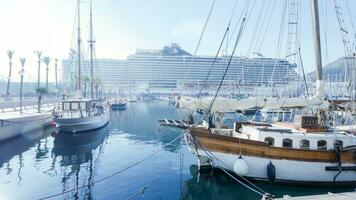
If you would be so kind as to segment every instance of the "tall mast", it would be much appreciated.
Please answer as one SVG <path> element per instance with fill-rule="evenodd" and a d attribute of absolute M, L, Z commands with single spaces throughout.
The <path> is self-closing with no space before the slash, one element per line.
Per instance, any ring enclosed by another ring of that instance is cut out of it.
<path fill-rule="evenodd" d="M 95 42 L 93 39 L 93 30 L 92 13 L 92 1 L 90 1 L 90 41 L 89 39 L 90 47 L 90 85 L 91 99 L 94 99 L 94 91 L 93 87 L 94 87 L 93 66 L 93 46 Z"/>
<path fill-rule="evenodd" d="M 318 0 L 311 0 L 312 23 L 313 29 L 314 50 L 315 54 L 316 74 L 316 87 L 315 96 L 319 98 L 324 98 L 324 85 L 322 69 L 321 49 L 320 40 L 320 34 L 319 19 L 318 4 Z"/>
<path fill-rule="evenodd" d="M 76 88 L 77 90 L 81 90 L 81 46 L 80 48 L 81 43 L 80 28 L 80 0 L 77 0 L 78 14 L 78 19 L 77 26 L 78 24 L 77 30 L 78 28 L 77 45 L 77 54 L 78 70 L 77 84 Z"/>

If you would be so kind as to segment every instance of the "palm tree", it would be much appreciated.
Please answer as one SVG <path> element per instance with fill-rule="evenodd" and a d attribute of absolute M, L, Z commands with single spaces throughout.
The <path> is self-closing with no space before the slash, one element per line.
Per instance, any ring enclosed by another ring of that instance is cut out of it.
<path fill-rule="evenodd" d="M 49 90 L 48 87 L 48 75 L 49 67 L 48 67 L 51 60 L 51 58 L 47 56 L 45 56 L 45 58 L 44 56 L 42 60 L 46 65 L 46 86 L 47 92 Z"/>
<path fill-rule="evenodd" d="M 20 62 L 22 67 L 19 73 L 21 77 L 20 90 L 20 114 L 22 114 L 22 98 L 23 94 L 22 96 L 23 90 L 23 81 L 24 71 L 24 67 L 26 59 L 24 58 L 20 58 Z"/>
<path fill-rule="evenodd" d="M 12 59 L 14 52 L 13 50 L 11 50 L 7 51 L 7 53 L 10 61 L 9 64 L 9 72 L 7 86 L 6 92 L 6 96 L 9 97 L 10 93 L 9 91 L 10 85 L 11 74 L 12 68 Z"/>
<path fill-rule="evenodd" d="M 42 52 L 40 51 L 35 51 L 36 56 L 37 54 L 38 60 L 38 82 L 37 86 L 39 89 L 40 85 L 40 71 L 41 57 Z"/>
<path fill-rule="evenodd" d="M 84 93 L 84 97 L 86 97 L 87 91 L 87 85 L 90 80 L 88 76 L 84 76 L 82 82 L 83 82 L 84 90 L 83 95 Z"/>

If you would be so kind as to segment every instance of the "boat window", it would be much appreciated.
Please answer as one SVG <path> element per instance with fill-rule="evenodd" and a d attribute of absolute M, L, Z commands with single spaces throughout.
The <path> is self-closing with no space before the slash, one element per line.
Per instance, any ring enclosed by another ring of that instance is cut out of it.
<path fill-rule="evenodd" d="M 287 138 L 285 139 L 283 139 L 282 146 L 288 148 L 292 148 L 293 146 L 293 141 L 291 139 Z"/>
<path fill-rule="evenodd" d="M 274 138 L 270 137 L 266 137 L 264 141 L 270 146 L 274 146 Z"/>
<path fill-rule="evenodd" d="M 86 102 L 80 102 L 80 109 L 85 110 L 86 108 Z"/>
<path fill-rule="evenodd" d="M 324 140 L 319 140 L 317 143 L 317 149 L 320 150 L 327 150 L 327 142 Z"/>
<path fill-rule="evenodd" d="M 71 105 L 71 109 L 74 110 L 78 109 L 78 103 L 76 102 L 72 102 Z"/>
<path fill-rule="evenodd" d="M 66 110 L 64 111 L 69 110 L 70 110 L 70 103 L 63 103 L 63 110 Z"/>
<path fill-rule="evenodd" d="M 305 139 L 301 140 L 300 141 L 300 148 L 303 149 L 309 149 L 310 147 L 310 141 Z"/>
<path fill-rule="evenodd" d="M 338 147 L 343 148 L 343 141 L 339 140 L 334 140 L 334 147 Z"/>

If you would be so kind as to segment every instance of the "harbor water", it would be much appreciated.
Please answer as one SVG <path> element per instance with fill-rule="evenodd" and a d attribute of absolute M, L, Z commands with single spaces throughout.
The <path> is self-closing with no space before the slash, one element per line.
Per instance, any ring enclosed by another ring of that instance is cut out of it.
<path fill-rule="evenodd" d="M 168 146 L 167 144 L 182 134 L 180 130 L 157 127 L 157 121 L 162 118 L 173 119 L 179 118 L 181 114 L 174 106 L 164 102 L 153 101 L 130 103 L 127 109 L 123 111 L 113 111 L 108 125 L 101 129 L 85 133 L 74 135 L 57 134 L 51 127 L 31 132 L 22 137 L 0 145 L 0 200 L 35 199 L 187 199 L 237 199 L 246 200 L 261 199 L 261 197 L 238 183 L 228 176 L 218 171 L 198 175 L 197 162 L 185 144 L 180 145 L 179 139 Z M 286 194 L 293 196 L 299 195 L 320 194 L 331 192 L 342 192 L 353 191 L 353 188 L 309 187 L 282 186 L 257 182 L 259 187 L 277 197 L 281 197 Z"/>

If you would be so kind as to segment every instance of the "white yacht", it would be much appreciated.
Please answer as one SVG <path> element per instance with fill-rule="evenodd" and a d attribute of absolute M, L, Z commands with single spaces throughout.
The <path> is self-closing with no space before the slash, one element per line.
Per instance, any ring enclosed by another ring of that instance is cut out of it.
<path fill-rule="evenodd" d="M 70 132 L 75 133 L 87 131 L 96 129 L 100 128 L 104 126 L 108 123 L 110 116 L 110 112 L 108 108 L 108 104 L 104 103 L 104 105 L 102 101 L 93 100 L 78 99 L 68 100 L 62 101 L 61 106 L 57 107 L 55 115 L 54 120 L 57 126 L 61 132 Z"/>
<path fill-rule="evenodd" d="M 67 132 L 74 133 L 83 132 L 100 128 L 106 125 L 109 121 L 110 115 L 110 111 L 108 101 L 105 99 L 94 99 L 93 80 L 94 80 L 93 73 L 93 45 L 95 41 L 93 40 L 92 17 L 92 4 L 90 1 L 90 38 L 88 42 L 90 43 L 90 86 L 91 97 L 90 99 L 76 98 L 69 100 L 64 99 L 60 105 L 55 109 L 54 114 L 54 121 L 60 132 Z M 81 96 L 81 79 L 80 81 L 81 73 L 81 55 L 80 20 L 80 1 L 78 0 L 78 24 L 77 55 L 78 71 L 76 88 L 79 95 L 77 96 Z"/>

